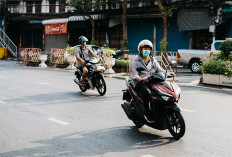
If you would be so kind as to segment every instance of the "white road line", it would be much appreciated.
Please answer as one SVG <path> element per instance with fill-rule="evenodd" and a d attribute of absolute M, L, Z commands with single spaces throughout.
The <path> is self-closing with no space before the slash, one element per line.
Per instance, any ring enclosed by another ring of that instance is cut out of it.
<path fill-rule="evenodd" d="M 49 84 L 51 83 L 42 82 L 38 82 L 38 84 L 50 85 Z"/>
<path fill-rule="evenodd" d="M 7 103 L 7 102 L 0 100 L 0 105 L 2 103 L 3 104 Z"/>
<path fill-rule="evenodd" d="M 63 121 L 53 118 L 46 118 L 49 120 L 53 122 L 58 123 L 62 125 L 68 125 L 69 123 Z"/>
<path fill-rule="evenodd" d="M 143 155 L 140 157 L 154 157 L 156 156 L 148 155 Z"/>
<path fill-rule="evenodd" d="M 0 78 L 9 78 L 5 76 L 4 76 L 0 76 Z"/>
<path fill-rule="evenodd" d="M 194 113 L 192 112 L 197 112 L 192 110 L 186 109 L 182 109 L 182 111 Z"/>

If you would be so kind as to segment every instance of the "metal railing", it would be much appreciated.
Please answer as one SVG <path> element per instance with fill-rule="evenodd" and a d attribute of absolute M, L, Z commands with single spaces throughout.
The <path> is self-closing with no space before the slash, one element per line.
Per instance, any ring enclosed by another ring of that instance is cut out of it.
<path fill-rule="evenodd" d="M 29 62 L 32 62 L 39 63 L 39 56 L 40 56 L 42 52 L 40 48 L 20 48 L 19 51 L 20 54 L 19 57 L 22 61 L 23 59 L 23 65 L 28 65 Z"/>
<path fill-rule="evenodd" d="M 65 63 L 65 57 L 64 59 L 65 49 L 53 48 L 51 48 L 49 52 L 49 59 L 50 63 L 63 64 Z"/>
<path fill-rule="evenodd" d="M 4 32 L 0 27 L 0 41 L 1 45 L 8 48 L 8 49 L 12 54 L 13 55 L 16 57 L 17 55 L 17 47 L 10 39 Z"/>
<path fill-rule="evenodd" d="M 36 14 L 55 13 L 62 13 L 73 12 L 77 10 L 73 7 L 66 6 L 59 4 L 42 5 L 42 3 L 21 3 L 23 4 L 17 3 L 13 3 L 15 4 L 6 4 L 5 6 L 8 13 L 19 14 Z M 121 0 L 102 0 L 102 5 L 99 5 L 98 8 L 89 8 L 89 11 L 92 12 L 102 10 L 112 10 L 123 9 L 123 1 Z M 153 6 L 158 5 L 157 0 L 128 0 L 127 4 L 127 8 L 137 8 Z M 201 1 L 199 0 L 185 0 L 187 1 L 181 0 L 169 0 L 165 1 L 164 5 L 184 5 L 188 4 L 189 5 L 194 4 L 198 4 L 202 3 L 204 4 L 208 1 L 206 0 Z"/>
<path fill-rule="evenodd" d="M 61 5 L 47 5 L 29 4 L 6 4 L 5 6 L 8 13 L 17 14 L 38 14 L 55 13 L 60 13 L 71 12 L 75 11 L 75 8 L 70 7 Z"/>

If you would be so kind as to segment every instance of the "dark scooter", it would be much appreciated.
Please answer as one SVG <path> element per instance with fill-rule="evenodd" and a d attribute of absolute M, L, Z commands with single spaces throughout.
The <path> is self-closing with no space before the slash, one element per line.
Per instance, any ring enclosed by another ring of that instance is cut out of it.
<path fill-rule="evenodd" d="M 98 92 L 101 96 L 105 95 L 106 91 L 106 84 L 104 78 L 101 73 L 106 69 L 100 64 L 99 65 L 100 59 L 101 58 L 92 57 L 87 59 L 86 58 L 85 65 L 88 70 L 87 76 L 85 81 L 84 86 L 79 85 L 76 81 L 75 83 L 75 78 L 74 80 L 75 84 L 76 82 L 83 93 L 84 92 L 88 89 L 90 89 L 94 90 L 96 86 L 96 88 Z M 75 72 L 76 78 L 79 80 L 77 81 L 81 81 L 82 73 L 78 68 L 77 71 Z"/>
<path fill-rule="evenodd" d="M 174 76 L 172 81 L 165 81 L 167 77 L 171 79 L 171 76 L 167 76 L 167 70 L 165 76 L 160 76 L 154 75 L 149 77 L 147 82 L 149 86 L 150 93 L 151 99 L 149 105 L 150 113 L 151 111 L 153 116 L 154 122 L 149 122 L 144 118 L 145 112 L 145 108 L 142 99 L 138 96 L 132 83 L 130 79 L 126 79 L 127 90 L 123 90 L 123 99 L 125 102 L 121 105 L 129 119 L 133 121 L 135 125 L 139 128 L 145 124 L 153 128 L 160 130 L 164 130 L 168 129 L 170 133 L 175 139 L 179 139 L 184 136 L 185 132 L 185 123 L 183 118 L 181 114 L 181 110 L 178 104 L 178 100 L 180 99 L 180 95 L 181 91 L 178 85 L 174 81 Z M 140 72 L 146 69 L 142 67 L 135 69 Z"/>

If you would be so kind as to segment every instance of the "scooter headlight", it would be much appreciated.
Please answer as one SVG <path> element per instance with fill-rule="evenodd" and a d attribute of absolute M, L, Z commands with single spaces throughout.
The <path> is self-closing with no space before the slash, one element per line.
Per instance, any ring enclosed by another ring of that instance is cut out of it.
<path fill-rule="evenodd" d="M 165 96 L 161 96 L 163 100 L 164 99 L 165 101 L 169 101 L 172 100 L 172 97 Z"/>

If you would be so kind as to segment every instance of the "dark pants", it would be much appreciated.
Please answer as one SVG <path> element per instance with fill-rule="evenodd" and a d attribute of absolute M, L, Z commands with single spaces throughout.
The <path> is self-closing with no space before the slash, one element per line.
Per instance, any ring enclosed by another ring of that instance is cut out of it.
<path fill-rule="evenodd" d="M 145 83 L 137 83 L 135 87 L 135 89 L 138 94 L 142 100 L 143 100 L 146 114 L 147 116 L 150 112 L 149 107 L 149 102 L 151 98 L 150 99 L 150 95 L 148 91 L 150 91 L 148 87 Z"/>

